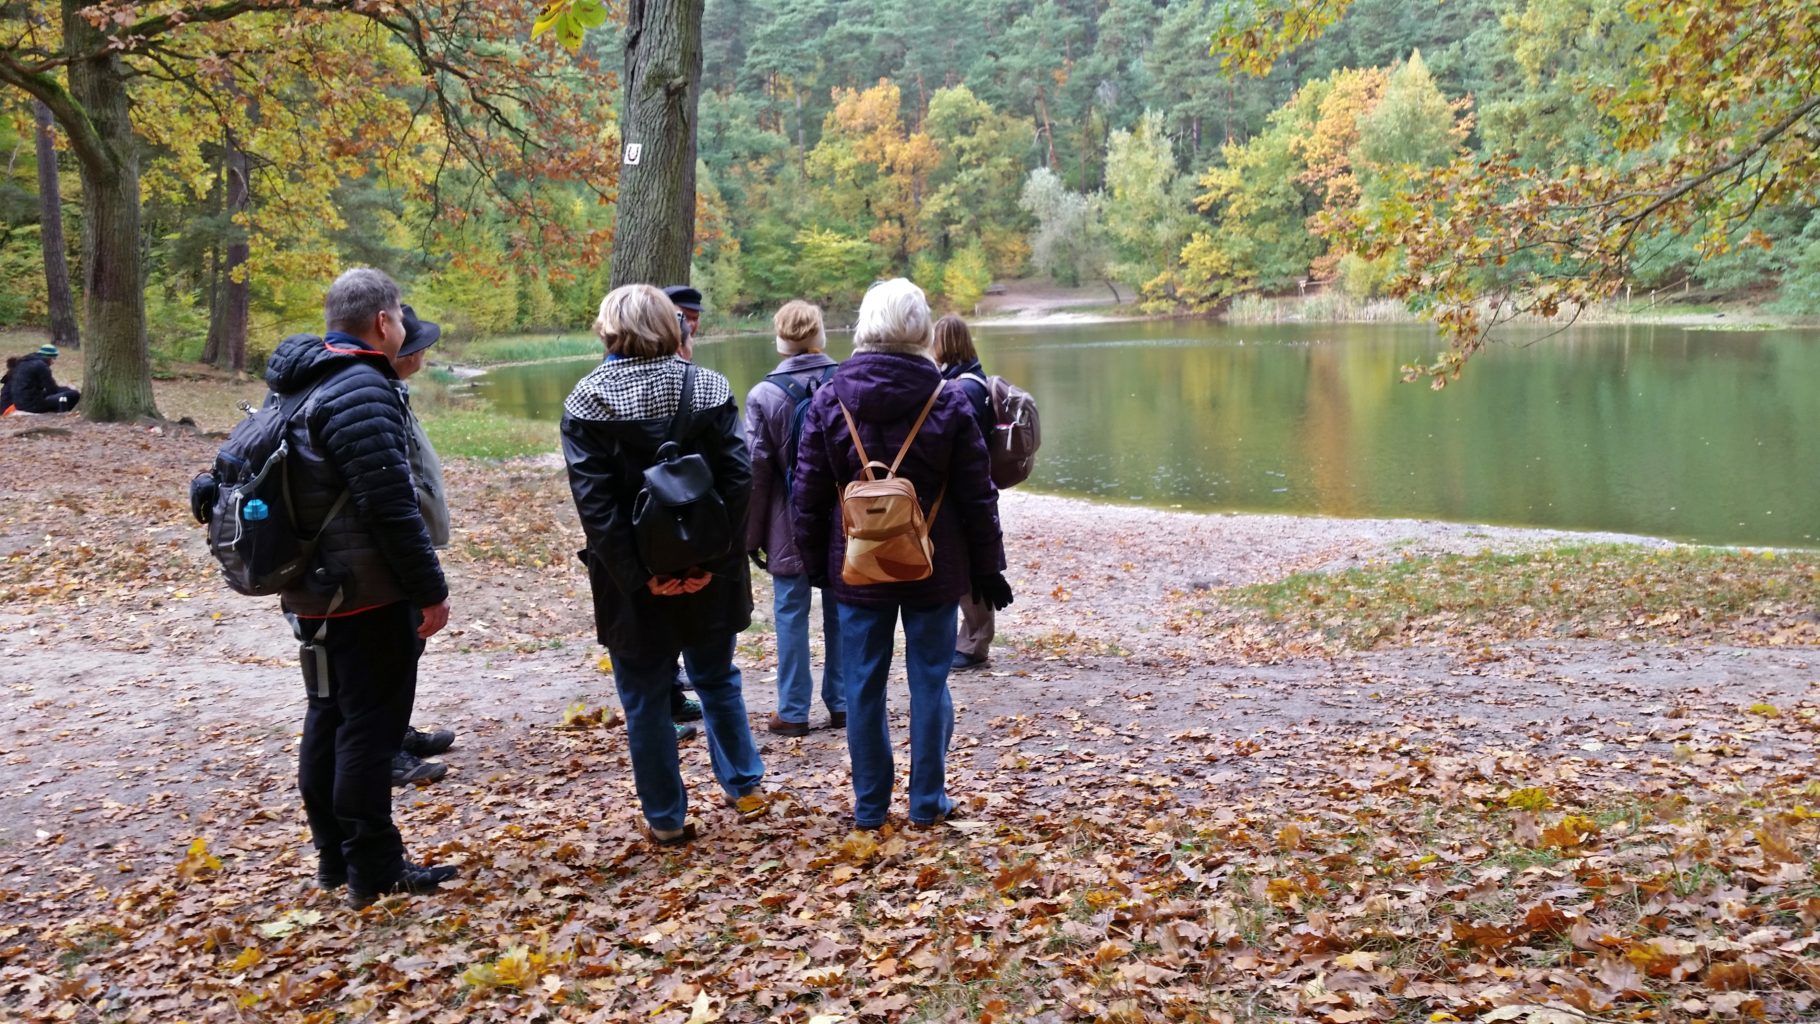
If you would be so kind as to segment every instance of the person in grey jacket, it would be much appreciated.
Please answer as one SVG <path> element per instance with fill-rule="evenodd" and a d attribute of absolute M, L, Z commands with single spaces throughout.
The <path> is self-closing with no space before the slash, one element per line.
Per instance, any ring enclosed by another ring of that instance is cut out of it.
<path fill-rule="evenodd" d="M 813 592 L 792 535 L 790 490 L 800 431 L 799 406 L 804 409 L 816 389 L 832 377 L 837 363 L 824 353 L 825 337 L 822 310 L 810 303 L 794 299 L 773 316 L 777 351 L 785 357 L 774 371 L 751 389 L 746 402 L 746 433 L 752 456 L 753 487 L 745 548 L 756 565 L 773 576 L 774 619 L 776 631 L 778 708 L 768 722 L 769 731 L 786 736 L 807 736 L 813 684 L 809 646 L 809 619 Z M 840 671 L 839 634 L 835 602 L 823 594 L 822 617 L 825 651 L 821 696 L 829 713 L 828 728 L 846 727 L 846 700 Z"/>

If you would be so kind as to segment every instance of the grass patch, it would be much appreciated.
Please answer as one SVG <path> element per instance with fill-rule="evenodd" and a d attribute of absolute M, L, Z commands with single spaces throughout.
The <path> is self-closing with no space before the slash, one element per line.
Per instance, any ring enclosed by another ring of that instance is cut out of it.
<path fill-rule="evenodd" d="M 556 424 L 512 417 L 484 408 L 446 406 L 441 408 L 420 410 L 425 429 L 437 451 L 444 458 L 455 457 L 498 459 L 521 457 L 557 451 L 558 444 Z"/>
<path fill-rule="evenodd" d="M 1802 611 L 1810 604 L 1820 567 L 1812 553 L 1783 554 L 1694 547 L 1651 548 L 1633 545 L 1593 545 L 1528 553 L 1424 556 L 1336 573 L 1303 573 L 1275 582 L 1230 589 L 1221 596 L 1230 609 L 1352 647 L 1371 647 L 1385 640 L 1468 629 L 1509 637 L 1546 635 L 1601 636 L 1635 631 L 1681 636 L 1726 629 L 1746 622 L 1759 632 L 1814 630 Z"/>

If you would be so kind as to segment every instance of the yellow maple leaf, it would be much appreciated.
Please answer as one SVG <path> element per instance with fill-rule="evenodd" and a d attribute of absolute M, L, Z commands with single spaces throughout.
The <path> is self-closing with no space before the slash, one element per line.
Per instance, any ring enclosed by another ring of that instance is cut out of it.
<path fill-rule="evenodd" d="M 205 873 L 221 870 L 222 864 L 219 858 L 209 853 L 206 838 L 196 838 L 190 845 L 185 855 L 177 866 L 178 877 L 187 881 L 197 879 Z"/>

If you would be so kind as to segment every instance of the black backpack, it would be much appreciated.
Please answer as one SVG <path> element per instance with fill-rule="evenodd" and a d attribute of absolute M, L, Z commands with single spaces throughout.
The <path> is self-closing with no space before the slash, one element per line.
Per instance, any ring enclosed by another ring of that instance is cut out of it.
<path fill-rule="evenodd" d="M 269 392 L 265 404 L 234 427 L 218 451 L 213 468 L 191 482 L 192 512 L 208 526 L 208 546 L 230 588 L 243 595 L 264 596 L 279 593 L 306 571 L 322 532 L 341 510 L 350 496 L 346 490 L 338 497 L 315 534 L 306 538 L 298 536 L 287 464 L 290 448 L 287 436 L 289 424 L 323 380 L 290 396 Z"/>
<path fill-rule="evenodd" d="M 677 575 L 708 562 L 723 558 L 732 550 L 733 539 L 728 513 L 714 486 L 713 470 L 701 454 L 685 453 L 681 443 L 691 422 L 696 367 L 691 364 L 685 370 L 680 401 L 664 443 L 658 449 L 655 463 L 643 471 L 644 486 L 633 501 L 632 524 L 639 554 L 647 571 L 657 576 Z"/>
<path fill-rule="evenodd" d="M 783 470 L 787 492 L 793 488 L 793 478 L 804 421 L 811 401 L 816 390 L 831 379 L 837 367 L 829 365 L 820 376 L 805 386 L 791 373 L 772 373 L 763 379 L 783 390 L 793 404 L 789 433 L 786 439 Z"/>

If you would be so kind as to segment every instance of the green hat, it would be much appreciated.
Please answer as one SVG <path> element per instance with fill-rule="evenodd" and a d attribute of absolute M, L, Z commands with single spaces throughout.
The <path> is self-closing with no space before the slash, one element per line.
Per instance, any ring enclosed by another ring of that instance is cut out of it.
<path fill-rule="evenodd" d="M 36 354 L 49 358 L 55 358 L 61 353 L 54 345 L 46 344 L 41 346 L 36 350 Z"/>

